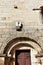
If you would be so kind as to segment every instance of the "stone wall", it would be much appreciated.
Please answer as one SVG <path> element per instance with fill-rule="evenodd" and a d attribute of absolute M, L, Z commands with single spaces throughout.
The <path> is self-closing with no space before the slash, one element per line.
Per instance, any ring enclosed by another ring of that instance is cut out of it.
<path fill-rule="evenodd" d="M 3 53 L 3 51 L 8 42 L 15 38 L 20 37 L 28 37 L 35 40 L 36 42 L 37 40 L 37 44 L 38 42 L 41 47 L 43 50 L 43 43 L 42 45 L 43 41 L 43 30 L 39 29 L 36 29 L 30 28 L 26 26 L 27 28 L 26 30 L 25 26 L 21 32 L 16 31 L 15 27 L 14 29 L 15 25 L 14 27 L 12 25 L 10 29 L 10 25 L 8 29 L 7 26 L 5 28 L 1 28 L 0 31 L 1 31 L 0 34 L 0 53 Z"/>
<path fill-rule="evenodd" d="M 10 41 L 15 38 L 20 37 L 27 37 L 33 39 L 38 43 L 39 43 L 39 44 L 41 47 L 43 49 L 43 26 L 41 18 L 40 11 L 34 11 L 31 9 L 36 8 L 40 8 L 38 7 L 43 6 L 43 1 L 41 0 L 29 0 L 31 1 L 27 0 L 0 0 L 0 54 L 3 54 L 4 49 L 9 41 Z M 22 22 L 23 26 L 23 28 L 21 32 L 17 31 L 16 30 L 16 22 L 19 22 L 17 21 Z M 4 61 L 2 57 L 0 58 L 0 62 L 1 60 L 0 65 L 4 65 Z M 42 64 L 43 65 L 43 58 L 41 58 Z M 17 7 L 17 8 L 14 7 L 18 6 Z M 42 53 L 43 51 L 42 49 Z M 33 63 L 33 65 L 34 65 L 34 64 Z"/>
<path fill-rule="evenodd" d="M 39 1 L 35 0 L 29 0 L 31 1 L 25 0 L 26 1 L 22 0 L 17 1 L 19 0 L 15 1 L 17 0 L 6 0 L 8 1 L 4 0 L 0 0 L 0 53 L 3 53 L 3 51 L 6 46 L 8 42 L 17 37 L 28 37 L 33 39 L 39 43 L 43 50 L 43 26 L 40 16 L 40 11 L 35 11 L 31 10 L 34 8 L 38 8 L 43 5 L 43 1 L 37 0 Z M 16 31 L 16 22 L 19 22 L 17 21 L 21 21 L 23 25 L 23 28 L 21 32 Z M 13 7 L 17 6 L 19 8 L 16 9 Z M 36 4 L 37 4 L 37 5 L 36 6 Z"/>

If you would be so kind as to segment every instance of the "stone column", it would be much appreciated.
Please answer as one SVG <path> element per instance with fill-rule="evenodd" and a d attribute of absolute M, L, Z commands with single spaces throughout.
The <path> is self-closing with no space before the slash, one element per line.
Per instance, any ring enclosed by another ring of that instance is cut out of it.
<path fill-rule="evenodd" d="M 43 56 L 41 59 L 42 65 L 43 65 Z"/>
<path fill-rule="evenodd" d="M 10 59 L 9 57 L 5 57 L 5 60 L 4 65 L 9 65 Z"/>
<path fill-rule="evenodd" d="M 38 65 L 42 65 L 42 62 L 40 57 L 36 58 L 38 59 Z"/>
<path fill-rule="evenodd" d="M 11 57 L 7 57 L 6 55 L 4 65 L 13 65 L 13 58 Z"/>

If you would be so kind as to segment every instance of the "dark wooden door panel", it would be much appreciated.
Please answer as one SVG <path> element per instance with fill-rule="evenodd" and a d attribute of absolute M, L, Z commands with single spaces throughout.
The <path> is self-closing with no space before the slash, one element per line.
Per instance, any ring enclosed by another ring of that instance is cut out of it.
<path fill-rule="evenodd" d="M 18 51 L 20 50 L 16 51 L 16 65 L 31 65 L 31 60 L 30 51 L 28 50 L 29 51 L 25 50 L 25 51 L 22 50 Z"/>

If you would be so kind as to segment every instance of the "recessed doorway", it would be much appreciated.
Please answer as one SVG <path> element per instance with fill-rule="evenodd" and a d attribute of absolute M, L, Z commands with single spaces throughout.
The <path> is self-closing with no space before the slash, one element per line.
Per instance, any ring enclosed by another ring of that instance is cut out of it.
<path fill-rule="evenodd" d="M 31 65 L 31 59 L 30 50 L 16 50 L 16 55 L 15 53 L 16 57 L 15 55 L 16 58 L 15 65 Z"/>

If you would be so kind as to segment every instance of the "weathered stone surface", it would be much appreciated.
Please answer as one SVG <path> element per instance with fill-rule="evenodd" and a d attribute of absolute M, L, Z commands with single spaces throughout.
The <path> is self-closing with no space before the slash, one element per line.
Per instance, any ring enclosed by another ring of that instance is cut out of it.
<path fill-rule="evenodd" d="M 43 50 L 43 26 L 40 16 L 40 12 L 39 11 L 35 11 L 35 12 L 31 9 L 35 8 L 38 8 L 43 5 L 43 1 L 39 0 L 32 0 L 28 1 L 30 0 L 24 0 L 26 1 L 22 0 L 17 1 L 19 0 L 6 0 L 8 1 L 4 0 L 0 0 L 0 53 L 3 53 L 3 51 L 6 46 L 8 42 L 17 37 L 28 37 L 33 39 L 39 43 Z M 23 30 L 20 32 L 16 31 L 16 23 L 17 21 L 21 21 L 23 25 Z M 14 6 L 18 6 L 18 9 L 14 9 Z M 36 6 L 36 4 L 37 4 L 37 5 Z M 22 5 L 22 6 L 21 7 L 21 5 Z"/>

